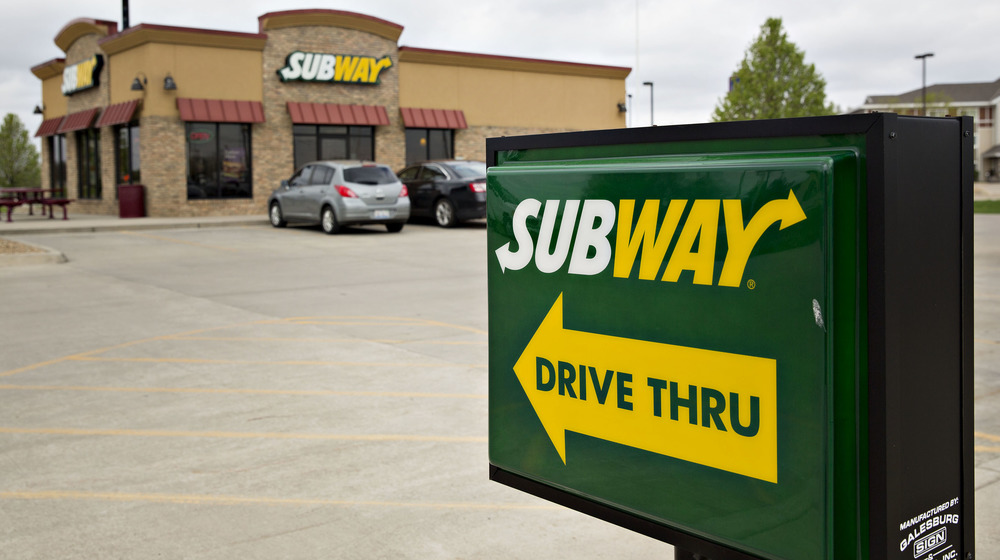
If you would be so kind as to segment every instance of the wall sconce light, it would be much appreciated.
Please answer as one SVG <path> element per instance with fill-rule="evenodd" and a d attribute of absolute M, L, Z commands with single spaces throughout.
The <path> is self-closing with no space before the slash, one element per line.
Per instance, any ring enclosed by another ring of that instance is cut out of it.
<path fill-rule="evenodd" d="M 177 86 L 175 82 L 170 73 L 167 73 L 166 77 L 164 78 L 164 82 L 163 89 L 169 91 L 173 91 L 177 89 Z"/>
<path fill-rule="evenodd" d="M 138 72 L 130 87 L 131 91 L 143 91 L 148 81 L 144 73 Z M 139 79 L 141 75 L 141 80 Z"/>
<path fill-rule="evenodd" d="M 43 114 L 44 110 L 43 106 L 38 106 L 37 104 L 34 108 L 33 113 L 36 114 Z"/>
<path fill-rule="evenodd" d="M 626 103 L 622 102 L 617 103 L 618 112 L 624 113 L 627 112 L 627 107 Z"/>

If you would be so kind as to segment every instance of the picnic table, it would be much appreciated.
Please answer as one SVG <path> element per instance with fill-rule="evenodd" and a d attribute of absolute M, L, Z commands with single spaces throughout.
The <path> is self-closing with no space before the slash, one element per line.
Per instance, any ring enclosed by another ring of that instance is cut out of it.
<path fill-rule="evenodd" d="M 29 205 L 29 215 L 33 215 L 33 204 L 40 204 L 46 192 L 52 192 L 52 189 L 44 189 L 36 187 L 9 187 L 5 188 L 0 188 L 0 196 L 13 199 Z M 12 210 L 12 206 L 8 205 L 8 211 Z M 44 215 L 45 207 L 43 204 L 42 209 Z"/>
<path fill-rule="evenodd" d="M 56 194 L 57 189 L 46 189 L 35 187 L 9 187 L 0 189 L 0 208 L 6 207 L 8 212 L 7 221 L 12 222 L 11 213 L 15 207 L 26 203 L 29 207 L 29 215 L 33 215 L 33 204 L 40 204 L 42 208 L 42 216 L 46 215 L 46 209 L 50 219 L 54 218 L 54 211 L 53 206 L 60 206 L 63 211 L 63 219 L 68 220 L 67 205 L 75 200 L 62 197 L 45 196 L 46 193 Z"/>
<path fill-rule="evenodd" d="M 23 202 L 14 198 L 0 198 L 0 208 L 7 208 L 7 222 L 12 222 L 11 214 L 14 208 L 21 205 Z"/>

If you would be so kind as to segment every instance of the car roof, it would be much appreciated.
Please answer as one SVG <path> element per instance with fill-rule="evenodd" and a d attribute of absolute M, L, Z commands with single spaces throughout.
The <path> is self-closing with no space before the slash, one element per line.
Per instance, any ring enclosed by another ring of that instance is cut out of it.
<path fill-rule="evenodd" d="M 415 162 L 408 167 L 416 165 L 433 164 L 435 163 L 440 164 L 450 164 L 473 163 L 480 163 L 485 164 L 485 162 L 478 160 L 456 159 L 436 159 L 434 160 L 428 160 Z"/>
<path fill-rule="evenodd" d="M 388 165 L 368 160 L 319 160 L 317 161 L 309 162 L 304 165 L 326 164 L 326 165 L 346 167 L 355 166 L 368 166 L 389 167 Z"/>

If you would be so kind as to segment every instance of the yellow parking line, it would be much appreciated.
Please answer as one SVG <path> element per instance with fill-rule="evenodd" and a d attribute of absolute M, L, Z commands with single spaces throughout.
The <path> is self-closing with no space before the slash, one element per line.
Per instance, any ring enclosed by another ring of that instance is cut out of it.
<path fill-rule="evenodd" d="M 325 366 L 393 367 L 400 368 L 416 367 L 421 368 L 440 368 L 453 367 L 486 368 L 486 364 L 438 363 L 382 362 L 323 361 L 311 360 L 268 361 L 215 359 L 201 358 L 165 358 L 143 357 L 110 357 L 75 355 L 63 359 L 71 361 L 108 362 L 150 363 L 220 364 L 257 365 Z"/>
<path fill-rule="evenodd" d="M 178 336 L 193 335 L 223 329 L 233 328 L 234 324 L 229 326 L 200 329 L 168 335 L 157 336 L 135 340 L 111 346 L 87 351 L 37 363 L 6 371 L 0 373 L 0 378 L 12 376 L 17 374 L 70 360 L 76 359 L 145 343 L 162 340 L 167 340 L 174 336 Z"/>
<path fill-rule="evenodd" d="M 974 448 L 975 452 L 986 453 L 1000 453 L 1000 447 L 976 446 Z"/>
<path fill-rule="evenodd" d="M 214 505 L 311 506 L 404 508 L 432 509 L 521 510 L 558 510 L 559 506 L 548 504 L 516 504 L 453 502 L 414 502 L 392 501 L 279 498 L 213 495 L 108 492 L 57 491 L 8 491 L 0 492 L 0 500 L 70 500 L 116 502 L 146 502 L 168 504 Z"/>
<path fill-rule="evenodd" d="M 991 441 L 1000 442 L 1000 435 L 989 434 L 982 432 L 974 432 L 975 438 L 985 439 Z"/>
<path fill-rule="evenodd" d="M 151 239 L 170 242 L 178 244 L 182 244 L 204 248 L 232 252 L 239 252 L 239 250 L 234 248 L 216 246 L 194 242 L 186 241 L 168 237 L 132 231 L 119 231 L 118 233 Z"/>
<path fill-rule="evenodd" d="M 200 394 L 237 394 L 260 395 L 297 396 L 317 396 L 321 397 L 334 396 L 363 397 L 408 398 L 469 399 L 486 399 L 488 395 L 478 394 L 443 393 L 398 392 L 352 391 L 314 390 L 279 390 L 255 389 L 199 388 L 132 387 L 67 386 L 27 385 L 0 385 L 0 390 L 47 391 L 113 392 L 132 393 L 177 393 Z"/>
<path fill-rule="evenodd" d="M 488 438 L 481 436 L 439 436 L 408 434 L 321 434 L 266 432 L 233 432 L 211 431 L 159 430 L 53 428 L 24 428 L 0 427 L 0 434 L 27 435 L 109 436 L 156 437 L 191 438 L 309 440 L 360 441 L 382 442 L 386 441 L 403 442 L 472 443 L 486 443 Z"/>
<path fill-rule="evenodd" d="M 973 342 L 980 343 L 996 345 L 1000 345 L 1000 341 L 991 340 L 978 338 L 975 338 Z"/>

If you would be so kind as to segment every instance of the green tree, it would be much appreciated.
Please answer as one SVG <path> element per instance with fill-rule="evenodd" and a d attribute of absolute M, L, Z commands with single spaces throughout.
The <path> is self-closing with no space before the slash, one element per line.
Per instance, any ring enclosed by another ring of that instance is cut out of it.
<path fill-rule="evenodd" d="M 761 33 L 749 47 L 738 69 L 732 77 L 730 91 L 716 106 L 712 117 L 714 122 L 727 121 L 830 115 L 839 111 L 832 103 L 827 104 L 825 90 L 826 82 L 812 64 L 804 64 L 805 54 L 789 41 L 780 18 L 769 18 L 761 28 Z"/>
<path fill-rule="evenodd" d="M 41 185 L 39 157 L 37 150 L 29 139 L 28 132 L 23 125 L 17 115 L 9 112 L 4 118 L 0 131 L 0 186 L 7 187 L 36 187 Z"/>

